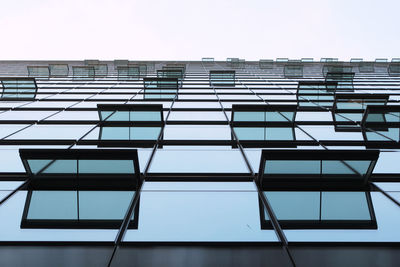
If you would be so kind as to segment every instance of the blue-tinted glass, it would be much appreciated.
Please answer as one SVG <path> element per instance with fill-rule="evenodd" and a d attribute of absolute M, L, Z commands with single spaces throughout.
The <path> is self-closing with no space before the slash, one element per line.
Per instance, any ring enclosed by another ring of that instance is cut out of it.
<path fill-rule="evenodd" d="M 278 220 L 319 220 L 320 202 L 320 192 L 285 192 L 279 191 L 277 192 L 266 192 L 264 193 L 271 205 L 273 210 L 276 215 Z"/>
<path fill-rule="evenodd" d="M 294 112 L 280 112 L 274 111 L 276 112 L 266 112 L 266 121 L 271 122 L 288 121 L 293 121 L 294 117 Z"/>
<path fill-rule="evenodd" d="M 323 160 L 322 163 L 322 174 L 349 174 L 354 175 L 355 173 L 343 162 L 339 160 Z"/>
<path fill-rule="evenodd" d="M 51 162 L 51 160 L 47 160 L 45 159 L 41 160 L 37 159 L 38 160 L 27 160 L 27 161 L 32 173 L 35 174 L 36 174 L 40 171 L 47 165 Z"/>
<path fill-rule="evenodd" d="M 241 112 L 234 112 L 234 121 L 265 121 L 265 112 L 260 111 L 258 112 L 254 112 L 248 111 L 244 112 L 240 111 Z"/>
<path fill-rule="evenodd" d="M 265 128 L 261 127 L 234 127 L 234 130 L 239 140 L 265 140 Z"/>
<path fill-rule="evenodd" d="M 79 173 L 83 173 L 90 174 L 88 173 L 99 174 L 134 174 L 134 166 L 132 160 L 95 160 L 85 160 L 81 159 L 83 160 L 79 160 Z"/>
<path fill-rule="evenodd" d="M 77 161 L 75 160 L 67 160 L 61 159 L 63 160 L 56 160 L 49 165 L 43 172 L 44 173 L 70 173 L 74 174 L 77 173 Z"/>
<path fill-rule="evenodd" d="M 357 172 L 362 175 L 365 175 L 367 172 L 370 165 L 371 165 L 371 161 L 365 160 L 346 160 L 345 163 L 347 164 Z"/>
<path fill-rule="evenodd" d="M 358 122 L 362 120 L 363 113 L 335 113 L 335 117 L 336 121 L 340 122 L 341 121 L 358 121 Z"/>
<path fill-rule="evenodd" d="M 322 207 L 321 216 L 322 220 L 370 220 L 371 217 L 368 206 L 365 192 L 322 192 Z"/>
<path fill-rule="evenodd" d="M 42 170 L 42 173 L 76 173 L 77 171 L 77 164 L 76 160 L 57 160 L 53 161 L 53 160 L 32 159 L 27 161 L 33 174 L 37 174 L 39 172 L 38 171 Z M 42 169 L 46 166 L 47 166 L 43 171 Z M 50 166 L 48 164 L 51 162 Z"/>
<path fill-rule="evenodd" d="M 133 196 L 134 192 L 132 191 L 79 191 L 79 216 L 80 220 L 121 220 L 124 218 L 125 214 Z"/>
<path fill-rule="evenodd" d="M 390 140 L 399 141 L 400 139 L 400 128 L 388 128 L 388 129 L 384 131 L 372 128 L 372 130 L 375 130 L 375 132 L 370 131 L 366 131 L 366 134 L 367 140 L 372 141 L 392 141 Z"/>
<path fill-rule="evenodd" d="M 133 140 L 157 140 L 161 130 L 161 127 L 131 127 L 130 130 L 130 139 Z"/>
<path fill-rule="evenodd" d="M 161 112 L 157 111 L 131 111 L 130 114 L 130 120 L 133 121 L 161 121 Z"/>
<path fill-rule="evenodd" d="M 44 219 L 42 220 L 51 219 L 78 219 L 77 202 L 77 191 L 32 191 L 32 195 L 27 216 L 27 219 Z"/>
<path fill-rule="evenodd" d="M 320 174 L 320 160 L 267 160 L 265 164 L 265 168 L 264 173 L 267 174 Z"/>
<path fill-rule="evenodd" d="M 289 127 L 270 127 L 266 128 L 266 140 L 293 140 L 295 139 L 294 134 L 294 129 Z"/>
<path fill-rule="evenodd" d="M 100 139 L 103 140 L 129 140 L 129 131 L 130 133 L 129 127 L 102 127 L 101 130 L 101 134 Z"/>
<path fill-rule="evenodd" d="M 129 121 L 129 111 L 113 111 L 111 116 L 104 116 L 105 120 L 108 121 Z"/>

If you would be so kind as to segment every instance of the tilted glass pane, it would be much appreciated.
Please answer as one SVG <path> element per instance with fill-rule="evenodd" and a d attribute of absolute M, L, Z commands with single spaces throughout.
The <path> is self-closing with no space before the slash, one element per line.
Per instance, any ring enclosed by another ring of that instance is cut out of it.
<path fill-rule="evenodd" d="M 320 160 L 266 160 L 264 174 L 320 174 L 321 171 L 320 166 Z"/>
<path fill-rule="evenodd" d="M 287 192 L 279 191 L 277 192 L 264 192 L 264 193 L 271 205 L 273 210 L 276 215 L 278 220 L 319 220 L 320 214 L 320 192 Z"/>
<path fill-rule="evenodd" d="M 371 215 L 369 209 L 365 192 L 322 192 L 321 215 L 321 220 L 371 220 Z"/>
<path fill-rule="evenodd" d="M 131 191 L 79 191 L 79 220 L 122 220 L 124 217 L 128 207 L 135 192 Z"/>
<path fill-rule="evenodd" d="M 79 160 L 79 173 L 86 174 L 135 174 L 133 162 L 132 160 L 111 160 L 107 159 L 101 160 L 102 159 L 87 160 L 81 159 L 83 160 Z"/>
<path fill-rule="evenodd" d="M 32 191 L 32 196 L 30 201 L 28 210 L 27 219 L 48 220 L 61 220 L 63 219 L 74 220 L 78 219 L 77 202 L 77 191 L 57 191 L 53 190 L 51 191 Z"/>
<path fill-rule="evenodd" d="M 36 159 L 31 159 L 27 161 L 31 170 L 33 174 L 38 174 L 39 171 L 42 170 L 41 173 L 68 174 L 76 174 L 77 172 L 77 161 L 75 160 L 60 159 L 58 160 Z"/>
<path fill-rule="evenodd" d="M 131 127 L 130 130 L 130 140 L 157 140 L 161 130 L 161 127 Z"/>

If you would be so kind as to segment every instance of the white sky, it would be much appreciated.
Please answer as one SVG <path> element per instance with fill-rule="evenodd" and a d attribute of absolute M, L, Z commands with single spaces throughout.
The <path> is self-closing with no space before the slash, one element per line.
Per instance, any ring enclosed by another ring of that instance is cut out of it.
<path fill-rule="evenodd" d="M 217 60 L 224 60 L 228 57 L 239 57 L 248 60 L 283 57 L 293 58 L 312 57 L 316 59 L 323 57 L 337 57 L 343 60 L 358 57 L 367 59 L 400 57 L 400 0 L 263 0 L 204 0 L 198 1 L 180 0 L 10 0 L 0 0 L 0 60 L 13 59 L 82 59 L 179 60 L 199 60 L 203 57 L 213 57 Z"/>

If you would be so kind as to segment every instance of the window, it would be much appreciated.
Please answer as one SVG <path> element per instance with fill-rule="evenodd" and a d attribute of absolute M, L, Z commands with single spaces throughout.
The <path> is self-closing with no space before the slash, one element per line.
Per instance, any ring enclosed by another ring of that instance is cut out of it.
<path fill-rule="evenodd" d="M 95 68 L 92 66 L 72 66 L 73 74 L 74 79 L 83 80 L 93 80 L 95 76 Z"/>
<path fill-rule="evenodd" d="M 158 139 L 162 131 L 164 122 L 162 105 L 154 104 L 133 104 L 127 105 L 99 104 L 98 109 L 100 121 L 99 142 L 99 146 L 125 146 L 129 143 L 142 147 L 152 147 Z"/>
<path fill-rule="evenodd" d="M 51 78 L 52 77 L 59 77 L 68 76 L 69 72 L 69 69 L 68 64 L 49 64 L 49 69 Z"/>
<path fill-rule="evenodd" d="M 326 75 L 326 82 L 337 82 L 336 91 L 336 92 L 340 91 L 341 92 L 352 92 L 354 91 L 353 82 L 353 78 L 354 80 L 355 73 L 351 72 L 328 72 Z"/>
<path fill-rule="evenodd" d="M 229 62 L 229 66 L 232 68 L 238 69 L 242 69 L 245 68 L 245 60 L 243 59 L 235 58 L 231 58 L 233 59 Z"/>
<path fill-rule="evenodd" d="M 100 63 L 94 64 L 91 63 L 87 65 L 90 67 L 93 67 L 94 69 L 94 75 L 97 77 L 104 77 L 108 75 L 108 65 L 106 64 L 98 64 Z"/>
<path fill-rule="evenodd" d="M 176 68 L 178 69 L 169 69 L 157 70 L 157 77 L 162 78 L 175 78 L 179 80 L 180 82 L 183 78 L 183 69 L 179 68 L 180 69 Z"/>
<path fill-rule="evenodd" d="M 33 77 L 49 77 L 49 67 L 47 66 L 27 66 L 28 74 L 28 76 Z"/>
<path fill-rule="evenodd" d="M 117 66 L 118 80 L 139 80 L 140 74 L 140 70 L 139 66 Z"/>
<path fill-rule="evenodd" d="M 145 78 L 143 79 L 144 85 L 144 99 L 173 99 L 177 97 L 178 89 L 178 79 L 176 78 Z"/>
<path fill-rule="evenodd" d="M 381 94 L 335 94 L 335 100 L 332 111 L 333 120 L 335 124 L 335 131 L 360 131 L 359 123 L 361 122 L 365 109 L 370 105 L 386 105 L 389 95 Z"/>
<path fill-rule="evenodd" d="M 307 229 L 311 228 L 334 229 L 377 229 L 377 224 L 367 183 L 379 156 L 379 151 L 374 150 L 263 150 L 262 153 L 258 179 L 266 197 L 282 228 L 287 229 Z M 260 201 L 261 228 L 268 229 L 272 226 L 264 209 Z"/>
<path fill-rule="evenodd" d="M 29 177 L 28 193 L 21 223 L 21 228 L 91 228 L 108 229 L 119 228 L 125 215 L 127 209 L 140 183 L 140 174 L 137 154 L 137 150 L 115 150 L 41 149 L 20 149 L 20 155 Z M 129 226 L 137 229 L 138 210 L 138 205 Z"/>
<path fill-rule="evenodd" d="M 316 108 L 320 109 L 321 106 L 329 108 L 332 107 L 334 100 L 334 94 L 337 83 L 335 82 L 311 81 L 299 81 L 298 86 L 296 97 L 298 102 L 298 106 L 304 108 Z"/>
<path fill-rule="evenodd" d="M 368 141 L 367 146 L 372 147 L 381 147 L 385 144 L 383 142 L 389 143 L 389 148 L 391 143 L 397 144 L 400 140 L 400 106 L 368 106 L 365 112 L 361 123 L 363 136 L 365 141 Z"/>
<path fill-rule="evenodd" d="M 232 114 L 231 123 L 236 136 L 244 147 L 251 146 L 256 144 L 260 145 L 266 141 L 270 142 L 279 141 L 292 141 L 296 140 L 294 126 L 294 122 L 297 106 L 293 105 L 232 105 Z M 287 146 L 293 146 L 291 142 L 280 145 Z"/>
<path fill-rule="evenodd" d="M 303 186 L 310 188 L 315 181 L 318 188 L 322 185 L 318 183 L 325 182 L 327 187 L 329 182 L 334 182 L 331 186 L 340 186 L 343 181 L 348 189 L 353 184 L 357 186 L 365 185 L 374 167 L 379 155 L 379 151 L 375 150 L 262 150 L 261 161 L 259 176 L 259 181 L 263 188 L 267 190 L 273 187 L 286 187 L 290 185 L 290 182 L 299 183 L 295 185 L 295 189 L 299 189 Z"/>
<path fill-rule="evenodd" d="M 284 76 L 288 78 L 295 77 L 303 77 L 303 66 L 301 65 L 295 65 L 289 64 L 291 65 L 285 65 L 284 68 Z"/>
<path fill-rule="evenodd" d="M 133 64 L 129 63 L 128 66 L 131 67 L 138 67 L 139 69 L 139 76 L 142 77 L 146 77 L 147 75 L 147 65 L 145 64 Z"/>
<path fill-rule="evenodd" d="M 323 66 L 322 71 L 323 76 L 326 77 L 328 72 L 346 72 L 344 73 L 352 72 L 352 66 L 345 66 L 339 63 L 333 64 L 327 64 Z"/>
<path fill-rule="evenodd" d="M 209 77 L 210 85 L 213 86 L 235 86 L 235 71 L 215 71 L 211 70 L 209 73 Z"/>
<path fill-rule="evenodd" d="M 1 98 L 4 100 L 30 100 L 35 99 L 37 91 L 37 86 L 35 78 L 15 77 L 6 78 L 5 77 L 0 78 L 2 87 L 2 91 Z"/>
<path fill-rule="evenodd" d="M 388 70 L 388 74 L 391 76 L 400 76 L 400 62 L 398 62 L 394 61 L 396 62 L 391 62 L 389 65 Z"/>
<path fill-rule="evenodd" d="M 264 194 L 268 200 L 280 224 L 283 229 L 357 229 L 376 229 L 377 225 L 371 199 L 369 192 L 347 191 L 265 191 Z M 263 229 L 271 229 L 271 223 L 265 211 L 261 205 L 261 223 Z"/>

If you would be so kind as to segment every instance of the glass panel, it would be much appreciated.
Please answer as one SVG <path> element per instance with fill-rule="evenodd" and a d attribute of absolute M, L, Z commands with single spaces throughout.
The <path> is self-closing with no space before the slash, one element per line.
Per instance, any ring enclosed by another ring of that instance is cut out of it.
<path fill-rule="evenodd" d="M 80 220 L 122 220 L 124 217 L 128 207 L 134 194 L 134 191 L 79 191 L 79 216 Z"/>
<path fill-rule="evenodd" d="M 371 220 L 371 216 L 369 210 L 365 192 L 322 192 L 322 207 L 321 216 L 322 220 Z"/>
<path fill-rule="evenodd" d="M 321 160 L 267 160 L 265 164 L 265 168 L 264 173 L 267 174 L 320 174 L 321 170 Z"/>
<path fill-rule="evenodd" d="M 83 173 L 87 174 L 91 173 L 96 174 L 133 174 L 135 173 L 134 169 L 133 160 L 112 160 L 106 159 L 102 160 L 98 159 L 92 160 L 85 160 L 81 159 L 83 160 L 79 160 L 79 173 Z"/>
<path fill-rule="evenodd" d="M 78 219 L 77 202 L 77 191 L 32 191 L 32 196 L 29 204 L 29 208 L 27 216 L 27 219 L 50 220 L 61 220 L 63 219 L 74 220 Z"/>
<path fill-rule="evenodd" d="M 276 215 L 278 220 L 319 220 L 320 204 L 320 192 L 284 192 L 280 191 L 278 192 L 264 192 L 264 193 L 271 205 L 273 210 Z"/>
<path fill-rule="evenodd" d="M 27 161 L 33 174 L 37 174 L 41 169 L 42 173 L 46 173 L 63 174 L 61 173 L 70 174 L 76 174 L 77 172 L 77 161 L 75 160 L 57 160 L 37 159 L 32 159 Z M 45 167 L 46 167 L 43 171 L 42 169 Z M 52 163 L 49 165 L 47 164 Z"/>

